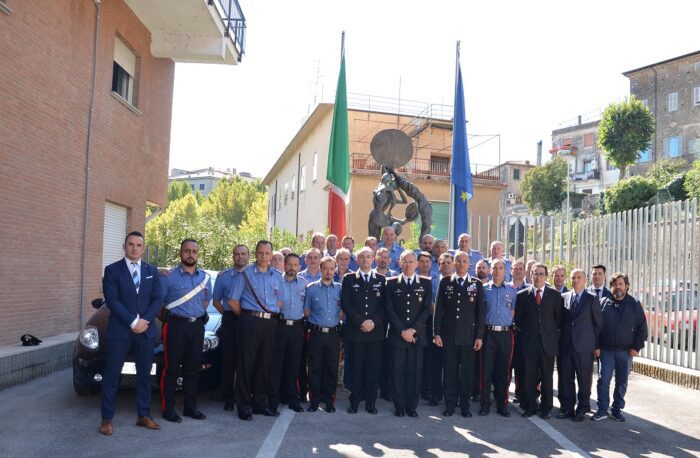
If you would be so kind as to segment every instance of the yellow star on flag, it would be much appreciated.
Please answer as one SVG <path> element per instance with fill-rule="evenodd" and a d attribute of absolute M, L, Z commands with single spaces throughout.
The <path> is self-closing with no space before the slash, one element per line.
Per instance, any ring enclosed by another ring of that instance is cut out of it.
<path fill-rule="evenodd" d="M 461 195 L 461 199 L 465 202 L 467 201 L 467 196 L 468 198 L 466 191 L 462 191 Z"/>

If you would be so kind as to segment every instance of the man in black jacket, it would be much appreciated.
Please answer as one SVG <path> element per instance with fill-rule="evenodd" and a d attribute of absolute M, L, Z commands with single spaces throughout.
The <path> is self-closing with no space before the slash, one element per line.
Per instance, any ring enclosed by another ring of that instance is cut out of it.
<path fill-rule="evenodd" d="M 612 275 L 610 282 L 613 298 L 603 298 L 602 304 L 603 328 L 600 337 L 601 352 L 597 387 L 598 409 L 591 420 L 599 421 L 609 416 L 617 421 L 625 421 L 624 417 L 621 412 L 625 405 L 624 396 L 627 390 L 628 378 L 632 365 L 632 358 L 639 355 L 639 351 L 644 347 L 648 332 L 646 320 L 642 306 L 636 299 L 626 293 L 629 288 L 629 279 L 626 274 L 618 272 Z M 613 372 L 615 373 L 615 383 L 612 408 L 608 415 L 609 399 L 609 390 Z"/>
<path fill-rule="evenodd" d="M 564 306 L 559 355 L 557 361 L 559 389 L 560 412 L 556 417 L 562 419 L 571 418 L 576 422 L 583 421 L 586 413 L 590 410 L 590 396 L 594 355 L 600 357 L 600 348 L 598 342 L 599 335 L 603 325 L 601 311 L 597 297 L 585 290 L 586 280 L 585 273 L 580 269 L 574 269 L 571 273 L 572 290 L 563 294 Z M 574 409 L 577 399 L 576 381 L 578 385 L 578 406 Z"/>
<path fill-rule="evenodd" d="M 436 302 L 434 318 L 434 342 L 439 347 L 444 347 L 444 378 L 445 416 L 453 415 L 458 399 L 463 417 L 471 417 L 469 397 L 473 389 L 475 352 L 481 349 L 485 326 L 485 312 L 482 282 L 468 274 L 470 260 L 467 253 L 459 251 L 454 255 L 455 273 L 451 276 L 443 278 L 440 282 Z"/>
<path fill-rule="evenodd" d="M 431 281 L 429 277 L 419 277 L 415 272 L 417 264 L 415 252 L 406 249 L 400 256 L 400 265 L 403 273 L 396 277 L 392 277 L 387 280 L 385 301 L 385 314 L 390 324 L 388 339 L 388 343 L 392 352 L 392 372 L 394 384 L 393 398 L 396 416 L 401 417 L 406 414 L 410 417 L 417 417 L 416 409 L 418 404 L 421 382 L 423 350 L 427 343 L 426 321 L 432 304 Z"/>
<path fill-rule="evenodd" d="M 553 375 L 554 361 L 559 349 L 559 339 L 563 310 L 563 300 L 560 292 L 544 284 L 548 274 L 546 265 L 538 263 L 532 267 L 532 273 L 533 285 L 517 294 L 515 317 L 515 323 L 521 335 L 521 345 L 523 356 L 524 373 L 522 406 L 524 410 L 523 417 L 529 417 L 535 414 L 537 410 L 536 393 L 536 385 L 541 379 L 541 395 L 540 416 L 544 419 L 550 418 L 553 401 Z"/>
<path fill-rule="evenodd" d="M 359 267 L 358 272 L 345 274 L 342 282 L 341 305 L 346 317 L 344 336 L 351 346 L 352 360 L 352 388 L 348 413 L 357 413 L 360 401 L 364 398 L 366 411 L 371 414 L 376 414 L 377 410 L 375 406 L 381 359 L 382 342 L 385 338 L 384 296 L 385 292 L 385 277 L 370 268 L 374 255 L 372 248 L 364 247 L 356 254 Z"/>

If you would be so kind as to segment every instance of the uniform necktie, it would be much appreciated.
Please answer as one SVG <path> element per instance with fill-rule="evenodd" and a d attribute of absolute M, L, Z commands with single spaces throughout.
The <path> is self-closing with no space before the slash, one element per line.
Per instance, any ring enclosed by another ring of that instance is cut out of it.
<path fill-rule="evenodd" d="M 578 306 L 579 298 L 580 297 L 576 294 L 574 294 L 574 295 L 571 307 L 571 311 L 574 312 L 575 312 Z"/>
<path fill-rule="evenodd" d="M 597 288 L 595 289 L 596 295 L 599 299 L 600 298 L 600 294 L 601 290 L 600 288 Z"/>
<path fill-rule="evenodd" d="M 536 301 L 537 305 L 540 305 L 541 303 L 542 298 L 541 291 L 540 289 L 537 289 L 536 294 Z"/>
<path fill-rule="evenodd" d="M 463 287 L 464 280 L 465 279 L 460 277 L 458 280 L 458 282 L 461 288 L 462 285 Z"/>
<path fill-rule="evenodd" d="M 365 282 L 368 283 L 369 283 L 369 274 L 363 274 Z"/>
<path fill-rule="evenodd" d="M 138 293 L 140 284 L 138 269 L 138 264 L 134 262 L 132 262 L 132 269 L 133 267 L 132 276 L 133 282 L 137 293 Z"/>
<path fill-rule="evenodd" d="M 407 280 L 407 284 L 410 288 L 412 281 L 412 280 L 413 279 L 409 278 Z"/>

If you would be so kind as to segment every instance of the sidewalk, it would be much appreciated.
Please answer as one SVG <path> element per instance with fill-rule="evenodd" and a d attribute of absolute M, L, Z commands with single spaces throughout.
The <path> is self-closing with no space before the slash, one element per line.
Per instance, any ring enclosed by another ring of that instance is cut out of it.
<path fill-rule="evenodd" d="M 24 346 L 20 343 L 0 347 L 0 389 L 25 382 L 70 367 L 72 363 L 73 346 L 78 332 L 72 332 L 65 334 L 43 338 L 43 342 L 37 346 Z"/>

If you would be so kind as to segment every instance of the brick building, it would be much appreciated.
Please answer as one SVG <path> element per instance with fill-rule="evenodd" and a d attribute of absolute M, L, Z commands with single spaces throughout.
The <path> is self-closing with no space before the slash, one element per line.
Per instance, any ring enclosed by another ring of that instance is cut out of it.
<path fill-rule="evenodd" d="M 90 299 L 101 295 L 101 278 L 103 266 L 120 258 L 123 240 L 127 230 L 144 230 L 145 204 L 165 205 L 166 201 L 173 84 L 175 62 L 237 63 L 242 55 L 244 20 L 240 10 L 227 12 L 229 2 L 182 1 L 176 8 L 167 0 L 67 0 L 57 1 L 1 0 L 0 5 L 0 207 L 4 262 L 0 266 L 0 345 L 17 342 L 21 334 L 29 332 L 41 338 L 79 330 L 90 313 Z"/>
<path fill-rule="evenodd" d="M 652 113 L 656 121 L 654 138 L 652 147 L 642 153 L 640 160 L 630 171 L 635 174 L 644 173 L 650 164 L 662 158 L 682 158 L 692 161 L 700 155 L 700 50 L 695 52 L 648 65 L 622 73 L 630 80 L 630 93 L 645 103 Z"/>

